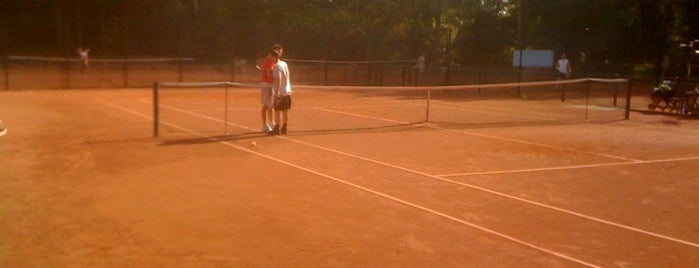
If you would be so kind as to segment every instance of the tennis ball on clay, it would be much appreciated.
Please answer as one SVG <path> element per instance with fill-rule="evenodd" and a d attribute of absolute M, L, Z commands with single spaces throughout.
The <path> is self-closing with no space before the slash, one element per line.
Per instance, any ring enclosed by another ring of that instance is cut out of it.
<path fill-rule="evenodd" d="M 250 146 L 252 147 L 256 147 L 257 145 L 258 144 L 254 141 L 252 141 Z"/>

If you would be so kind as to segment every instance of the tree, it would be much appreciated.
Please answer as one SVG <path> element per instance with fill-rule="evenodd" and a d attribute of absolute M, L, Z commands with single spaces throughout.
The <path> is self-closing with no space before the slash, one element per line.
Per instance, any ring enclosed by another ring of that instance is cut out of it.
<path fill-rule="evenodd" d="M 370 60 L 413 59 L 424 52 L 432 64 L 493 65 L 509 65 L 517 39 L 517 13 L 522 10 L 523 33 L 522 46 L 531 49 L 553 49 L 559 52 L 568 52 L 575 65 L 584 67 L 591 73 L 628 73 L 632 66 L 647 66 L 658 77 L 664 58 L 673 63 L 668 73 L 678 73 L 682 62 L 690 55 L 678 45 L 699 38 L 699 3 L 694 0 L 548 0 L 523 0 L 520 8 L 515 0 L 289 0 L 282 1 L 204 0 L 52 0 L 7 0 L 3 12 L 4 47 L 7 54 L 31 54 L 63 56 L 81 44 L 92 48 L 97 56 L 191 56 L 201 60 L 228 62 L 234 57 L 252 59 L 261 55 L 274 43 L 283 43 L 294 58 L 342 60 Z"/>

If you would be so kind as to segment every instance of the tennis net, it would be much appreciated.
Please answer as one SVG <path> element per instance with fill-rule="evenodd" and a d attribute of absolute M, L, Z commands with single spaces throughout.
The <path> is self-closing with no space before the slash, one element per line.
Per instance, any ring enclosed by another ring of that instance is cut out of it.
<path fill-rule="evenodd" d="M 605 122 L 624 119 L 626 114 L 628 81 L 624 79 L 604 79 L 586 78 L 569 80 L 516 83 L 447 86 L 403 87 L 371 86 L 331 86 L 293 85 L 293 104 L 290 113 L 290 131 L 297 133 L 394 129 L 403 126 L 427 123 L 447 128 L 457 128 L 541 124 L 565 124 L 587 122 Z M 215 134 L 239 132 L 258 132 L 261 125 L 260 85 L 229 82 L 169 82 L 154 84 L 153 95 L 154 125 L 154 136 L 175 132 Z M 168 132 L 160 131 L 160 126 L 167 126 Z"/>

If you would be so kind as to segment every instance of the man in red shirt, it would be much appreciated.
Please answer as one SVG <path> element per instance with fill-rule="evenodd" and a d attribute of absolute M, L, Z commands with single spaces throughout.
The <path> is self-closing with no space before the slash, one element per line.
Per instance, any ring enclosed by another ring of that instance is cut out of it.
<path fill-rule="evenodd" d="M 273 104 L 274 99 L 272 95 L 272 87 L 273 79 L 272 72 L 274 67 L 275 61 L 272 57 L 271 53 L 267 53 L 261 68 L 261 102 L 262 108 L 261 112 L 262 126 L 261 132 L 270 133 L 275 123 L 274 121 Z M 283 49 L 281 45 L 275 44 L 272 49 L 280 55 L 283 53 Z"/>

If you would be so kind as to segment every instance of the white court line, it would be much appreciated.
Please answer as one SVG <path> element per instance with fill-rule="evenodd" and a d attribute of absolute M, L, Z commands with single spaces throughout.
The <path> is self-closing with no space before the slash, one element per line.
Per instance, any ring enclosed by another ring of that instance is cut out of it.
<path fill-rule="evenodd" d="M 98 102 L 116 109 L 123 111 L 142 118 L 150 120 L 153 120 L 153 116 L 145 115 L 139 112 L 129 109 L 125 107 L 114 104 L 110 102 L 101 100 L 97 100 Z M 141 101 L 140 98 L 139 101 Z"/>
<path fill-rule="evenodd" d="M 462 130 L 456 130 L 443 128 L 434 126 L 430 126 L 432 128 L 475 136 L 511 142 L 524 144 L 531 145 L 553 149 L 595 155 L 621 160 L 636 162 L 642 161 L 642 160 L 613 155 L 587 151 L 585 151 L 557 146 L 547 145 L 549 144 L 538 143 L 521 140 L 505 138 L 501 137 L 482 134 L 475 133 Z M 465 109 L 466 111 L 474 112 L 489 113 L 507 116 L 513 116 L 509 113 L 499 112 L 497 108 L 494 112 L 491 111 L 487 112 L 479 111 L 471 109 Z M 440 108 L 444 109 L 448 109 L 460 111 L 463 111 L 464 109 L 460 108 L 451 107 L 442 105 Z M 525 115 L 523 114 L 518 117 L 527 118 L 541 118 L 533 115 Z M 513 115 L 519 113 L 519 111 L 512 111 Z"/>
<path fill-rule="evenodd" d="M 672 241 L 694 247 L 699 249 L 699 244 L 649 231 L 625 225 L 602 219 L 565 209 L 510 195 L 474 185 L 448 179 L 443 176 L 433 175 L 383 162 L 319 146 L 288 138 L 282 137 L 287 140 L 324 150 L 386 166 L 439 180 L 446 182 L 481 191 L 533 205 L 545 208 L 597 222 L 640 233 L 655 237 Z M 607 165 L 636 164 L 642 164 L 694 160 L 696 158 L 685 158 L 658 160 L 640 160 L 593 152 L 589 152 L 537 143 L 475 133 L 454 130 L 431 126 L 433 128 L 447 131 L 467 134 L 481 137 L 539 146 L 560 150 L 564 150 L 588 154 L 603 156 L 617 159 L 626 160 L 631 162 L 615 163 L 611 163 Z M 558 168 L 552 166 L 551 170 L 562 170 L 567 167 Z M 580 167 L 591 167 L 596 165 L 581 165 Z M 498 174 L 497 171 L 492 171 L 491 174 Z M 567 169 L 580 168 L 574 166 Z M 602 166 L 607 164 L 596 164 Z M 513 172 L 511 171 L 500 171 L 503 172 Z"/>
<path fill-rule="evenodd" d="M 523 144 L 536 146 L 558 150 L 563 151 L 575 152 L 585 154 L 595 155 L 613 159 L 629 161 L 634 162 L 641 162 L 644 160 L 630 158 L 608 154 L 588 151 L 578 150 L 579 149 L 568 148 L 540 143 L 521 140 L 489 135 L 470 132 L 462 130 L 457 130 L 442 128 L 443 127 L 430 126 L 430 127 L 446 131 L 465 134 L 486 138 L 504 141 Z"/>
<path fill-rule="evenodd" d="M 547 171 L 566 170 L 590 168 L 617 166 L 634 165 L 658 163 L 673 162 L 688 161 L 699 160 L 699 157 L 687 157 L 683 158 L 660 159 L 656 160 L 644 160 L 636 162 L 623 162 L 609 163 L 597 164 L 579 165 L 563 166 L 539 168 L 492 171 L 476 172 L 458 173 L 435 175 L 438 177 L 462 177 L 467 176 L 490 175 L 512 174 L 519 173 L 536 172 Z"/>
<path fill-rule="evenodd" d="M 441 181 L 473 189 L 532 205 L 537 206 L 570 215 L 631 231 L 666 240 L 675 242 L 697 248 L 699 248 L 699 244 L 692 242 L 633 227 L 617 223 L 554 206 L 495 191 L 486 188 L 449 179 L 429 174 L 415 170 L 352 154 L 321 146 L 304 142 L 299 140 L 293 139 L 286 136 L 275 136 L 285 140 L 304 145 L 326 151 L 373 163 L 419 175 Z M 184 113 L 210 120 L 223 123 L 221 120 L 179 109 L 173 107 L 172 109 Z M 255 129 L 229 122 L 229 124 L 247 130 L 256 131 Z M 674 160 L 667 160 L 663 162 L 670 162 Z M 661 163 L 664 160 L 656 160 Z"/>
<path fill-rule="evenodd" d="M 327 174 L 294 164 L 278 158 L 251 150 L 235 144 L 212 137 L 201 134 L 195 134 L 234 148 L 274 161 L 281 163 L 286 165 L 324 178 L 373 194 L 419 210 L 457 222 L 464 225 L 507 240 L 561 258 L 583 265 L 590 267 L 602 267 L 597 265 L 550 250 L 536 245 L 496 231 L 455 217 L 393 196 L 356 184 L 343 180 Z"/>
<path fill-rule="evenodd" d="M 339 114 L 352 116 L 355 117 L 365 118 L 380 121 L 402 124 L 409 124 L 409 122 L 395 120 L 364 115 L 353 113 L 339 111 L 316 107 L 312 109 L 326 112 Z"/>
<path fill-rule="evenodd" d="M 391 195 L 340 179 L 330 175 L 308 168 L 265 154 L 235 144 L 221 139 L 196 132 L 174 124 L 164 123 L 170 127 L 196 135 L 242 151 L 256 155 L 318 176 L 370 193 L 396 202 L 461 224 L 509 241 L 527 247 L 589 267 L 602 267 L 597 265 L 557 252 L 511 236 L 452 216 L 417 204 L 412 202 L 395 197 Z M 218 122 L 224 122 L 222 120 L 180 109 L 161 105 L 161 107 Z M 118 105 L 107 102 L 101 102 L 123 111 L 138 115 L 140 117 L 153 119 L 151 117 Z M 229 122 L 228 124 L 247 130 L 255 131 L 255 129 Z M 305 143 L 281 136 L 275 136 L 283 139 L 304 144 Z M 317 148 L 323 148 L 323 147 L 312 145 Z M 323 149 L 327 151 L 333 149 Z M 349 154 L 342 153 L 344 156 Z"/>
<path fill-rule="evenodd" d="M 444 128 L 432 125 L 427 125 L 427 127 L 440 130 L 451 132 L 465 134 L 485 138 L 492 139 L 509 142 L 535 146 L 564 151 L 586 154 L 601 156 L 606 158 L 610 158 L 620 160 L 635 162 L 641 162 L 642 160 L 607 154 L 595 152 L 585 151 L 557 146 L 515 139 L 505 138 L 497 136 L 482 134 L 461 130 L 457 130 Z M 378 120 L 405 123 L 405 122 L 396 121 L 388 119 L 381 118 L 362 115 L 352 113 L 348 113 L 339 111 L 327 109 L 318 109 L 327 112 L 331 112 L 335 113 L 361 117 L 366 118 L 370 118 Z"/>
<path fill-rule="evenodd" d="M 392 168 L 401 170 L 426 177 L 445 182 L 477 190 L 510 199 L 552 210 L 562 213 L 613 226 L 631 231 L 648 235 L 654 237 L 676 242 L 697 248 L 699 248 L 699 244 L 645 230 L 617 223 L 592 216 L 587 215 L 562 208 L 514 196 L 492 190 L 482 187 L 453 180 L 399 166 L 344 152 L 308 143 L 282 136 L 278 137 L 293 142 L 305 145 L 311 147 L 331 152 L 358 159 Z M 669 160 L 665 161 L 659 160 L 656 162 L 671 162 L 676 160 Z M 676 161 L 691 160 L 693 159 L 681 159 Z"/>
<path fill-rule="evenodd" d="M 696 135 L 688 134 L 682 134 L 674 133 L 674 131 L 683 131 L 698 132 L 699 134 L 699 129 L 691 128 L 692 126 L 683 127 L 669 126 L 665 125 L 661 126 L 651 124 L 642 122 L 624 121 L 623 124 L 628 125 L 643 126 L 650 127 L 658 129 L 643 129 L 637 130 L 643 132 L 655 134 L 670 135 L 684 138 L 688 138 L 688 136 L 697 137 Z M 601 125 L 597 127 L 618 128 L 614 126 L 609 126 Z M 660 129 L 667 129 L 664 131 Z"/>
<path fill-rule="evenodd" d="M 613 159 L 629 161 L 634 162 L 639 162 L 643 160 L 630 158 L 608 154 L 588 151 L 578 150 L 579 149 L 568 148 L 540 143 L 521 140 L 515 139 L 506 138 L 495 136 L 459 130 L 448 129 L 434 126 L 431 126 L 434 128 L 452 132 L 461 133 L 480 137 L 517 143 L 536 146 L 558 150 L 563 151 L 575 152 L 585 154 L 595 155 Z"/>
<path fill-rule="evenodd" d="M 699 244 L 675 238 L 633 227 L 617 223 L 561 208 L 514 196 L 498 192 L 485 188 L 433 175 L 395 165 L 340 151 L 308 143 L 282 136 L 276 136 L 278 137 L 293 142 L 305 145 L 311 147 L 323 150 L 366 161 L 420 175 L 442 181 L 481 191 L 503 197 L 515 200 L 529 204 L 545 208 L 605 224 L 655 237 L 672 241 L 694 247 L 699 248 Z M 177 109 L 178 111 L 203 118 L 216 121 L 223 122 L 223 121 L 209 117 L 189 112 L 185 110 Z M 255 129 L 231 123 L 228 123 L 238 127 L 254 131 Z M 658 162 L 670 162 L 676 160 L 655 160 Z M 644 163 L 640 159 L 628 164 L 639 163 Z M 676 161 L 682 161 L 687 159 L 680 159 Z"/>
<path fill-rule="evenodd" d="M 495 191 L 482 187 L 453 180 L 407 168 L 353 154 L 348 153 L 286 137 L 287 136 L 276 136 L 279 138 L 296 143 L 322 150 L 373 163 L 419 175 L 445 182 L 488 193 L 532 205 L 537 206 L 570 215 L 631 231 L 641 233 L 650 236 L 675 242 L 697 248 L 699 248 L 699 244 L 692 242 L 633 227 L 591 216 L 554 206 Z M 672 159 L 644 161 L 639 160 L 632 162 L 627 163 L 629 164 L 654 163 L 680 161 L 694 160 L 690 158 L 680 158 L 678 159 Z M 221 120 L 179 109 L 173 108 L 177 111 L 210 120 L 224 122 Z M 232 123 L 228 123 L 234 126 L 244 129 L 255 131 L 255 129 Z"/>
<path fill-rule="evenodd" d="M 449 129 L 428 125 L 428 127 L 441 130 L 465 134 L 493 139 L 501 140 L 509 142 L 522 143 L 527 145 L 531 145 L 536 146 L 559 150 L 568 151 L 586 154 L 590 154 L 610 158 L 629 161 L 634 162 L 639 162 L 643 160 L 634 159 L 618 156 L 594 152 L 584 151 L 575 149 L 556 146 L 513 139 L 509 139 L 500 137 L 474 133 L 461 130 L 455 130 Z M 394 120 L 364 115 L 353 113 L 344 112 L 335 110 L 320 108 L 314 108 L 314 109 L 327 112 L 340 114 L 383 121 L 391 122 L 393 123 L 408 124 L 408 122 Z"/>

